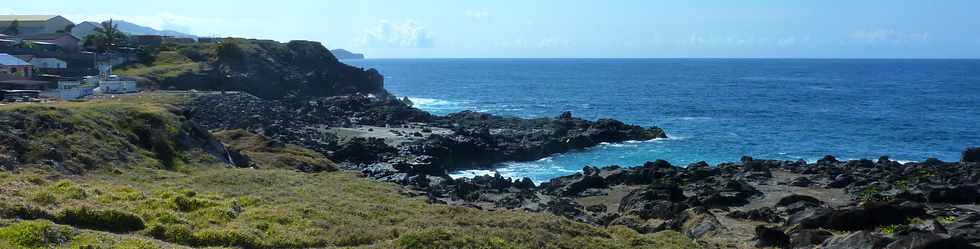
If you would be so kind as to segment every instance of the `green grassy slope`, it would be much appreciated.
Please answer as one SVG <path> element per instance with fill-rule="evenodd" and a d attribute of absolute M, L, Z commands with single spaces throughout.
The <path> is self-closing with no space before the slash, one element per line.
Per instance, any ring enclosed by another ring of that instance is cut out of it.
<path fill-rule="evenodd" d="M 71 145 L 68 139 L 52 138 L 43 145 L 67 143 L 65 150 L 80 154 L 91 146 L 104 146 L 111 149 L 131 147 L 136 158 L 130 161 L 95 161 L 115 165 L 111 167 L 89 167 L 80 174 L 67 173 L 41 165 L 23 166 L 11 171 L 0 171 L 0 248 L 174 248 L 185 247 L 278 248 L 671 248 L 695 248 L 694 244 L 680 233 L 672 232 L 642 235 L 623 227 L 596 227 L 548 214 L 516 211 L 489 211 L 427 203 L 421 198 L 411 198 L 399 193 L 399 186 L 364 179 L 345 171 L 306 173 L 272 165 L 260 165 L 254 168 L 234 168 L 220 163 L 185 159 L 194 157 L 189 151 L 175 150 L 181 163 L 179 168 L 160 167 L 158 153 L 132 142 L 140 139 L 116 139 L 115 133 L 124 138 L 130 129 L 125 124 L 144 111 L 159 114 L 165 124 L 179 124 L 178 117 L 167 113 L 168 105 L 148 101 L 67 103 L 39 107 L 0 107 L 0 116 L 17 111 L 29 116 L 42 115 L 78 130 L 93 133 L 83 144 Z M 301 155 L 303 160 L 327 160 L 303 148 L 288 146 L 281 150 L 262 150 L 263 155 L 272 157 Z M 226 133 L 222 141 L 242 147 L 256 144 L 254 135 L 232 136 Z M 277 160 L 255 160 L 259 164 L 267 164 Z M 116 113 L 122 110 L 134 110 L 134 113 Z M 36 130 L 42 135 L 52 131 Z M 235 141 L 235 137 L 249 140 Z"/>

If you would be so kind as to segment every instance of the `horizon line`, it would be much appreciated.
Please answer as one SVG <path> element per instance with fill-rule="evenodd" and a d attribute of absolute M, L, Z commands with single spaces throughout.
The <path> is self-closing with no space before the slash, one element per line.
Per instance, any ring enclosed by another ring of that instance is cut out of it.
<path fill-rule="evenodd" d="M 661 59 L 709 59 L 732 60 L 760 59 L 771 60 L 980 60 L 980 57 L 368 57 L 361 59 L 339 59 L 342 60 L 372 60 L 376 59 L 395 60 L 439 59 L 501 59 L 505 60 L 510 59 L 514 60 L 519 59 L 537 59 L 544 60 L 567 59 L 622 59 L 626 60 Z"/>

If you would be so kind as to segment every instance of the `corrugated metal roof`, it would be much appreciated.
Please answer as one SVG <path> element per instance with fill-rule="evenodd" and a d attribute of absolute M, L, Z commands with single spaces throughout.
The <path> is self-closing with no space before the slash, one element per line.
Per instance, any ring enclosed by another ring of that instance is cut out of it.
<path fill-rule="evenodd" d="M 0 65 L 11 66 L 25 66 L 32 65 L 18 58 L 8 54 L 4 53 L 0 53 Z"/>
<path fill-rule="evenodd" d="M 58 16 L 59 15 L 0 15 L 0 21 L 9 21 L 18 20 L 19 22 L 32 21 L 47 21 Z"/>

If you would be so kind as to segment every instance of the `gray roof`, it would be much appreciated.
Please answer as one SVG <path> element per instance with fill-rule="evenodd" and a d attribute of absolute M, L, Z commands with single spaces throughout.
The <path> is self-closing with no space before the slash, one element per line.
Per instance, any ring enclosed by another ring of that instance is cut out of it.
<path fill-rule="evenodd" d="M 0 65 L 11 66 L 25 66 L 32 65 L 18 58 L 8 54 L 4 53 L 0 53 Z"/>
<path fill-rule="evenodd" d="M 18 20 L 19 22 L 40 21 L 47 21 L 58 16 L 59 15 L 0 15 L 0 21 L 9 21 Z"/>

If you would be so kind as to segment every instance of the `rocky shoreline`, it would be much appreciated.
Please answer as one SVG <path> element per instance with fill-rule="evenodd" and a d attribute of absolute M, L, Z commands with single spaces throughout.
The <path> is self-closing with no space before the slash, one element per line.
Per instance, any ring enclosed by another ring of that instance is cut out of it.
<path fill-rule="evenodd" d="M 659 160 L 635 167 L 608 166 L 601 168 L 586 166 L 582 172 L 537 185 L 526 178 L 517 180 L 492 175 L 468 179 L 451 179 L 446 172 L 483 167 L 497 162 L 529 160 L 601 143 L 666 137 L 662 129 L 632 126 L 613 120 L 586 121 L 565 113 L 556 118 L 520 119 L 467 111 L 446 116 L 432 116 L 392 97 L 353 95 L 299 100 L 261 100 L 245 93 L 199 96 L 187 106 L 188 117 L 211 130 L 243 129 L 311 148 L 339 162 L 340 167 L 361 172 L 364 176 L 401 184 L 405 195 L 426 197 L 429 203 L 456 205 L 482 209 L 548 212 L 586 223 L 602 226 L 624 225 L 644 234 L 668 230 L 680 231 L 707 248 L 978 248 L 980 241 L 980 149 L 968 149 L 960 162 L 944 162 L 934 159 L 903 164 L 882 156 L 877 160 L 840 161 L 830 155 L 816 162 L 761 160 L 745 157 L 739 162 L 711 165 L 701 162 L 681 167 Z"/>
<path fill-rule="evenodd" d="M 574 117 L 568 111 L 555 118 L 521 119 L 468 111 L 442 116 L 435 116 L 411 107 L 409 103 L 390 96 L 360 95 L 347 95 L 327 97 L 266 100 L 244 93 L 208 94 L 196 97 L 187 104 L 187 116 L 209 130 L 245 129 L 275 140 L 298 144 L 326 155 L 346 169 L 358 170 L 371 177 L 396 182 L 408 181 L 416 177 L 450 179 L 447 172 L 488 167 L 498 162 L 536 160 L 553 154 L 594 146 L 604 142 L 620 142 L 630 140 L 647 140 L 667 137 L 663 130 L 655 127 L 645 128 L 610 119 L 590 121 Z M 343 138 L 337 128 L 360 128 L 362 135 Z M 379 134 L 375 130 L 384 130 L 391 134 Z"/>
<path fill-rule="evenodd" d="M 632 168 L 613 166 L 599 168 L 586 166 L 581 173 L 557 178 L 537 186 L 527 180 L 512 181 L 497 175 L 437 182 L 421 180 L 407 183 L 410 194 L 427 195 L 431 203 L 444 203 L 484 209 L 505 209 L 552 213 L 587 223 L 603 226 L 624 225 L 642 233 L 650 233 L 665 230 L 677 230 L 696 240 L 707 248 L 976 248 L 980 245 L 980 162 L 980 148 L 965 151 L 961 162 L 944 162 L 934 159 L 903 164 L 883 157 L 876 161 L 866 160 L 839 161 L 830 155 L 816 162 L 761 160 L 745 157 L 740 162 L 724 163 L 714 166 L 701 162 L 681 167 L 660 160 Z"/>

